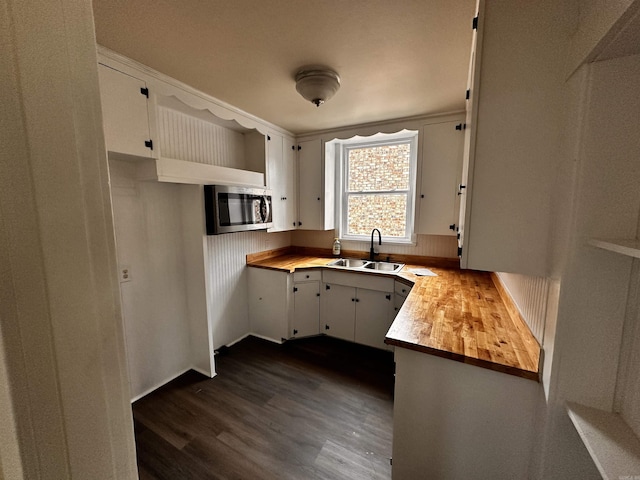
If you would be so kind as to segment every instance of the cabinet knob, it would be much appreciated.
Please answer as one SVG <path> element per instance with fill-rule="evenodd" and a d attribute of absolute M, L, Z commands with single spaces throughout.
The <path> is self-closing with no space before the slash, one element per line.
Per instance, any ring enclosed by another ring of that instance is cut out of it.
<path fill-rule="evenodd" d="M 307 280 L 309 277 L 310 279 L 310 275 L 306 275 Z"/>
<path fill-rule="evenodd" d="M 320 201 L 321 199 L 321 197 L 317 197 L 317 200 Z"/>
<path fill-rule="evenodd" d="M 355 302 L 355 298 L 352 298 L 351 301 L 354 302 Z"/>

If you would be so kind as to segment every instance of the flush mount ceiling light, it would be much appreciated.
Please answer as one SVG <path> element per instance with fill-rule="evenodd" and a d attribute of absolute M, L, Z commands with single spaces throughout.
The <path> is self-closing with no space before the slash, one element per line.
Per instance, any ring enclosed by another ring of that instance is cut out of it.
<path fill-rule="evenodd" d="M 328 100 L 336 93 L 340 86 L 340 78 L 336 72 L 325 67 L 313 66 L 308 66 L 300 69 L 295 77 L 296 85 L 296 89 L 300 95 L 318 107 L 323 103 Z"/>

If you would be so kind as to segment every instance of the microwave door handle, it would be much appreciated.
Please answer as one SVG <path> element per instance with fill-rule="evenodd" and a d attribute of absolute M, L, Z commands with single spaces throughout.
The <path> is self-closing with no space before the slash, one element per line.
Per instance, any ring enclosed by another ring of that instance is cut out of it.
<path fill-rule="evenodd" d="M 262 220 L 264 224 L 265 223 L 266 223 L 270 215 L 270 207 L 269 203 L 268 198 L 267 196 L 263 196 L 262 199 L 265 205 L 265 214 Z"/>

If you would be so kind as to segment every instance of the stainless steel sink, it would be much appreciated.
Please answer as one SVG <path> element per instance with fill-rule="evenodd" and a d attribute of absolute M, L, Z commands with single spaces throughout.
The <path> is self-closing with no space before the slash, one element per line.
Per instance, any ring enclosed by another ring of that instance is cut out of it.
<path fill-rule="evenodd" d="M 336 266 L 348 268 L 359 268 L 364 267 L 370 263 L 372 263 L 366 260 L 356 259 L 340 259 L 327 264 L 330 266 Z"/>
<path fill-rule="evenodd" d="M 376 261 L 378 262 L 370 262 L 363 268 L 369 269 L 387 272 L 391 272 L 393 273 L 398 271 L 403 268 L 404 264 Z"/>
<path fill-rule="evenodd" d="M 396 273 L 404 267 L 404 264 L 379 261 L 372 261 L 357 259 L 339 259 L 329 263 L 328 266 L 339 267 L 350 269 L 370 270 L 388 273 Z"/>

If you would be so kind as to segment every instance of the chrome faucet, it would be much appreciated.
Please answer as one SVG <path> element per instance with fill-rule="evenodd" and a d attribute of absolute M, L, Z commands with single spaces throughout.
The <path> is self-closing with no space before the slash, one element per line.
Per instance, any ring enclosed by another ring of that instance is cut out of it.
<path fill-rule="evenodd" d="M 374 251 L 374 233 L 377 232 L 378 234 L 378 239 L 379 245 L 382 245 L 381 234 L 380 230 L 376 228 L 375 227 L 372 231 L 371 236 L 371 242 L 369 259 L 373 261 L 375 260 L 375 256 L 379 254 Z"/>

